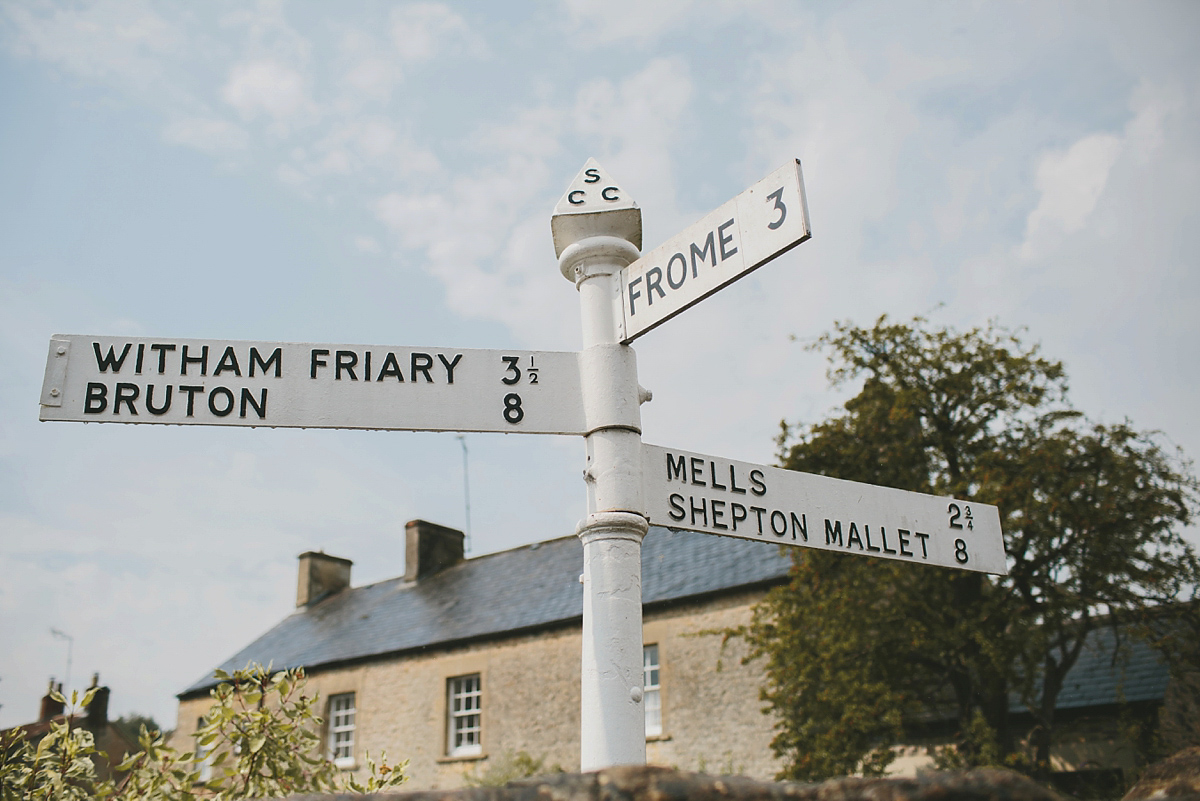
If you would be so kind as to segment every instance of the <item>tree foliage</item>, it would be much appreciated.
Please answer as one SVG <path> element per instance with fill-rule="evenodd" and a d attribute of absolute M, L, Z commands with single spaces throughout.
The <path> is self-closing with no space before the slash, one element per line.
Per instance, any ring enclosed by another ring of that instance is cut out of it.
<path fill-rule="evenodd" d="M 321 737 L 313 730 L 323 722 L 314 712 L 317 699 L 304 694 L 305 678 L 302 668 L 275 672 L 256 664 L 230 674 L 217 671 L 218 686 L 212 691 L 214 702 L 196 735 L 197 750 L 180 752 L 167 745 L 161 732 L 141 725 L 139 735 L 140 749 L 115 767 L 120 777 L 114 780 L 97 780 L 94 758 L 106 756 L 96 750 L 91 731 L 74 725 L 70 714 L 52 722 L 49 733 L 34 745 L 19 728 L 0 741 L 0 800 L 37 800 L 190 801 L 194 799 L 226 800 L 320 792 L 374 793 L 406 782 L 405 764 L 389 765 L 384 754 L 378 764 L 367 755 L 366 779 L 343 773 L 317 751 Z M 87 707 L 95 690 L 81 697 L 72 692 L 71 708 Z M 51 694 L 64 705 L 67 701 L 55 692 Z"/>
<path fill-rule="evenodd" d="M 756 610 L 752 624 L 736 632 L 751 644 L 751 657 L 766 658 L 764 699 L 779 721 L 773 747 L 786 764 L 783 777 L 812 780 L 856 771 L 881 773 L 894 756 L 889 746 L 939 720 L 954 720 L 955 748 L 940 753 L 943 765 L 1007 764 L 1037 773 L 1047 770 L 1059 692 L 1089 633 L 1103 624 L 1121 630 L 1147 609 L 1172 599 L 1197 576 L 1195 556 L 1178 532 L 1191 521 L 1198 485 L 1182 455 L 1163 448 L 1154 434 L 1139 432 L 1129 422 L 1107 425 L 1090 422 L 1069 406 L 1064 367 L 997 324 L 962 332 L 931 326 L 925 319 L 893 324 L 884 317 L 867 329 L 841 323 L 812 346 L 829 353 L 832 385 L 861 381 L 861 389 L 833 417 L 812 425 L 782 429 L 780 460 L 789 469 L 993 504 L 1000 508 L 1010 574 L 998 576 L 796 548 L 789 584 L 771 591 Z M 1019 730 L 1009 712 L 1010 695 L 1020 699 L 1035 725 Z"/>

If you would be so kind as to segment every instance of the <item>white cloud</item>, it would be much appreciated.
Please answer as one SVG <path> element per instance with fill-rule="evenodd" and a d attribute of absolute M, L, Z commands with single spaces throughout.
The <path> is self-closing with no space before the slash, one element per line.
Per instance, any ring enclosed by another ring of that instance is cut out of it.
<path fill-rule="evenodd" d="M 361 235 L 353 238 L 354 247 L 361 252 L 372 254 L 378 254 L 382 252 L 382 247 L 376 239 L 369 236 Z"/>
<path fill-rule="evenodd" d="M 248 133 L 241 127 L 226 120 L 211 118 L 188 118 L 173 121 L 163 128 L 163 136 L 169 142 L 188 146 L 213 155 L 218 155 L 232 151 L 246 150 L 250 141 Z"/>
<path fill-rule="evenodd" d="M 262 111 L 277 121 L 285 121 L 313 109 L 307 94 L 307 82 L 302 74 L 291 67 L 272 60 L 259 60 L 239 64 L 233 67 L 222 91 L 222 98 L 241 113 L 244 118 L 251 119 Z"/>
<path fill-rule="evenodd" d="M 164 77 L 159 66 L 162 59 L 171 54 L 178 55 L 188 47 L 187 38 L 179 27 L 159 14 L 144 0 L 97 0 L 68 7 L 45 0 L 38 2 L 0 3 L 0 15 L 9 30 L 6 38 L 9 48 L 20 55 L 52 63 L 74 75 L 90 79 L 111 80 L 124 87 L 144 89 L 154 86 L 162 87 Z"/>
<path fill-rule="evenodd" d="M 1046 154 L 1040 159 L 1036 172 L 1035 184 L 1041 199 L 1028 217 L 1026 240 L 1020 251 L 1022 256 L 1028 258 L 1036 253 L 1042 240 L 1057 234 L 1071 234 L 1080 230 L 1095 207 L 1107 183 L 1110 171 L 1120 152 L 1122 145 L 1121 139 L 1111 134 L 1093 134 L 1079 140 L 1065 151 Z"/>
<path fill-rule="evenodd" d="M 691 0 L 658 0 L 652 3 L 641 0 L 608 0 L 600 4 L 589 0 L 567 0 L 566 5 L 575 33 L 581 47 L 591 49 L 607 43 L 627 39 L 645 43 L 661 36 L 670 29 L 681 27 L 689 17 L 696 18 L 695 5 Z M 711 22 L 713 17 L 723 17 L 728 11 L 726 3 L 704 3 L 703 15 Z"/>
<path fill-rule="evenodd" d="M 486 56 L 486 42 L 469 27 L 464 18 L 446 5 L 439 3 L 412 3 L 400 6 L 392 12 L 390 32 L 393 42 L 403 61 L 414 63 L 430 61 L 447 50 L 457 53 L 462 52 L 477 57 Z"/>

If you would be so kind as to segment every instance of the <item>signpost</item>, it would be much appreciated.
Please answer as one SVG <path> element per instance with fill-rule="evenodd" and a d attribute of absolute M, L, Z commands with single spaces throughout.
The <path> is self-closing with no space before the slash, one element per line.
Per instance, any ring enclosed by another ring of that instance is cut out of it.
<path fill-rule="evenodd" d="M 721 535 L 991 573 L 1006 573 L 999 514 L 995 506 L 798 472 L 643 444 L 643 486 L 650 524 Z"/>
<path fill-rule="evenodd" d="M 579 288 L 584 350 L 574 353 L 90 336 L 52 337 L 41 398 L 41 419 L 62 421 L 564 434 L 583 435 L 586 446 L 587 517 L 576 528 L 584 547 L 581 706 L 581 769 L 645 763 L 640 566 L 641 543 L 650 523 L 681 529 L 993 573 L 1006 572 L 999 515 L 993 506 L 814 476 L 642 443 L 639 405 L 651 396 L 639 386 L 634 354 L 628 343 L 811 236 L 800 162 L 789 162 L 643 257 L 641 210 L 594 159 L 589 159 L 556 207 L 550 224 L 560 271 Z"/>

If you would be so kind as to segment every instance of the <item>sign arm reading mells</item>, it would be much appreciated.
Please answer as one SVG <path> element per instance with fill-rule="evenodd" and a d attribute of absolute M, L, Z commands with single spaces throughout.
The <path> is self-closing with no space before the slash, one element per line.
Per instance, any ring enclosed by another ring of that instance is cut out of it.
<path fill-rule="evenodd" d="M 587 516 L 576 529 L 584 547 L 581 695 L 581 770 L 645 763 L 640 568 L 641 541 L 651 523 L 680 529 L 993 573 L 1007 572 L 996 507 L 788 471 L 642 443 L 639 405 L 650 397 L 639 385 L 631 341 L 811 237 L 800 161 L 789 162 L 654 250 L 642 256 L 641 209 L 594 159 L 589 159 L 555 208 L 550 224 L 560 270 L 579 290 L 584 347 L 580 353 L 71 335 L 51 337 L 41 397 L 40 420 L 57 421 L 559 434 L 581 435 L 586 441 Z"/>

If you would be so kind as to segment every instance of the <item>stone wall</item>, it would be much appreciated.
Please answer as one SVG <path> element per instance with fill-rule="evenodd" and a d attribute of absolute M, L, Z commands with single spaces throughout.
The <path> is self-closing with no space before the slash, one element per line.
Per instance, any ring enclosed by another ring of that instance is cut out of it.
<path fill-rule="evenodd" d="M 943 773 L 910 779 L 841 779 L 819 784 L 769 783 L 741 777 L 705 775 L 652 767 L 626 767 L 585 774 L 569 774 L 525 780 L 499 788 L 473 788 L 465 790 L 378 794 L 358 798 L 397 801 L 949 801 L 1061 801 L 1059 796 L 1016 773 L 997 770 L 977 770 L 959 773 Z M 333 801 L 347 796 L 297 796 L 292 801 Z"/>

